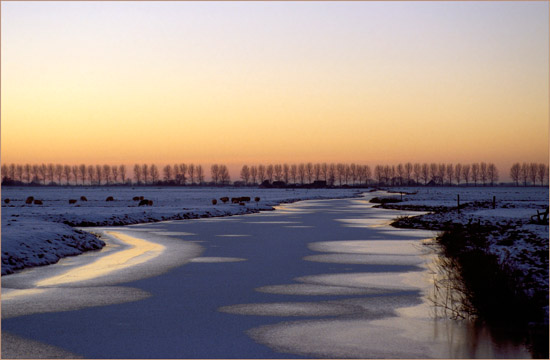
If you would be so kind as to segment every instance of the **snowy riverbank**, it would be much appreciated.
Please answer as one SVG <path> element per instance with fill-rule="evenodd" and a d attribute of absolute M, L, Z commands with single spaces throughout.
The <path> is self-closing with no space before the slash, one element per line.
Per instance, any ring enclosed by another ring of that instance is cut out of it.
<path fill-rule="evenodd" d="M 268 189 L 248 188 L 130 187 L 2 187 L 2 276 L 23 268 L 54 263 L 63 257 L 81 254 L 85 251 L 99 249 L 105 245 L 103 241 L 88 233 L 78 230 L 72 226 L 98 226 L 121 225 L 203 217 L 225 216 L 258 212 L 262 210 L 272 210 L 274 205 L 308 199 L 321 199 L 351 197 L 357 196 L 360 192 L 350 189 Z M 223 204 L 220 198 L 249 196 L 253 200 L 242 205 L 229 203 Z M 153 206 L 138 206 L 138 201 L 131 200 L 138 195 L 153 201 Z M 25 200 L 30 196 L 42 201 L 42 205 L 26 204 Z M 114 201 L 106 201 L 108 196 L 113 196 Z M 71 199 L 77 200 L 75 204 L 68 204 Z M 218 204 L 212 205 L 212 199 L 217 199 Z M 256 203 L 254 197 L 260 197 L 260 201 Z M 88 201 L 80 200 L 83 195 Z"/>
<path fill-rule="evenodd" d="M 540 224 L 530 218 L 538 212 L 543 212 L 548 206 L 548 188 L 537 187 L 489 188 L 465 188 L 450 187 L 446 188 L 405 188 L 395 190 L 410 193 L 403 196 L 403 202 L 383 204 L 384 208 L 428 211 L 428 214 L 398 219 L 393 225 L 398 227 L 427 229 L 444 231 L 448 230 L 469 232 L 483 236 L 483 244 L 479 244 L 487 254 L 495 255 L 501 265 L 520 279 L 517 283 L 519 289 L 529 297 L 545 298 L 546 320 L 548 316 L 548 303 L 549 261 L 549 232 L 548 223 Z M 457 209 L 457 195 L 460 195 L 460 213 Z M 402 198 L 400 194 L 390 196 L 396 199 Z M 493 195 L 495 200 L 493 209 Z"/>

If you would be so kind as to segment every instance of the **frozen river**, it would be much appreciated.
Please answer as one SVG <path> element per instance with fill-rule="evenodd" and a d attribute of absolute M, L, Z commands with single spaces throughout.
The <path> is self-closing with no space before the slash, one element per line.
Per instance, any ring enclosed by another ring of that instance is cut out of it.
<path fill-rule="evenodd" d="M 394 229 L 388 226 L 390 220 L 407 212 L 374 209 L 367 199 L 377 194 L 368 194 L 365 198 L 305 201 L 278 207 L 276 211 L 230 217 L 166 222 L 92 230 L 103 234 L 109 245 L 100 251 L 62 260 L 56 265 L 32 269 L 2 278 L 2 357 L 169 358 L 472 358 L 522 358 L 531 356 L 522 346 L 506 342 L 496 343 L 487 332 L 468 323 L 438 316 L 429 298 L 433 296 L 433 269 L 437 258 L 425 243 L 435 234 L 427 231 Z"/>

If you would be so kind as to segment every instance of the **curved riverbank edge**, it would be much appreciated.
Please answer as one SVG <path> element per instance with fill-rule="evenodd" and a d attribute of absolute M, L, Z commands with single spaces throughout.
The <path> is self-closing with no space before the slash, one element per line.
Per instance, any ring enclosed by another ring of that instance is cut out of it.
<path fill-rule="evenodd" d="M 24 234 L 25 237 L 36 237 L 35 244 L 25 245 L 16 251 L 12 251 L 5 245 L 3 236 L 1 275 L 3 280 L 5 275 L 13 274 L 20 270 L 57 263 L 60 259 L 83 254 L 90 251 L 99 250 L 105 246 L 105 242 L 100 238 L 87 231 L 83 228 L 144 224 L 165 221 L 220 217 L 258 213 L 262 211 L 274 211 L 275 207 L 284 204 L 307 200 L 350 198 L 361 197 L 368 189 L 355 191 L 349 195 L 335 196 L 334 194 L 326 196 L 317 194 L 280 200 L 242 206 L 238 205 L 230 206 L 226 205 L 218 206 L 213 205 L 207 208 L 183 211 L 179 210 L 167 216 L 166 212 L 133 213 L 134 208 L 128 208 L 127 213 L 120 213 L 107 219 L 93 220 L 85 216 L 77 220 L 68 212 L 64 215 L 49 216 L 48 218 L 17 219 L 17 223 L 2 224 L 3 230 L 7 230 L 4 226 L 14 225 L 20 227 L 19 233 Z M 13 239 L 18 242 L 26 239 Z"/>
<path fill-rule="evenodd" d="M 518 333 L 522 333 L 534 358 L 548 358 L 549 351 L 548 330 L 548 283 L 540 279 L 548 265 L 548 244 L 545 251 L 535 250 L 526 250 L 522 252 L 523 264 L 513 258 L 513 254 L 504 257 L 494 250 L 495 244 L 512 244 L 517 241 L 525 241 L 534 244 L 547 242 L 528 230 L 522 231 L 522 222 L 514 221 L 502 222 L 476 218 L 472 210 L 470 214 L 461 216 L 456 207 L 441 206 L 408 205 L 390 197 L 390 201 L 375 198 L 376 207 L 392 210 L 420 210 L 427 211 L 427 215 L 420 215 L 405 217 L 397 217 L 390 225 L 396 228 L 421 229 L 440 232 L 435 240 L 441 247 L 442 257 L 446 258 L 445 265 L 449 280 L 462 294 L 464 301 L 451 311 L 457 316 L 474 318 L 496 329 L 502 327 L 514 327 Z M 494 208 L 491 202 L 474 202 L 461 205 L 461 209 L 469 208 L 477 211 Z M 525 264 L 529 264 L 529 270 L 525 271 Z M 549 274 L 546 270 L 546 280 Z"/>

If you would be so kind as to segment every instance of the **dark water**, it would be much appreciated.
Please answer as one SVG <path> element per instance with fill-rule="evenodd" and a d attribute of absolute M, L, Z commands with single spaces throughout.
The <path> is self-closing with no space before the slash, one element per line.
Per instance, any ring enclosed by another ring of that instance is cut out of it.
<path fill-rule="evenodd" d="M 433 252 L 421 242 L 431 236 L 431 232 L 393 229 L 383 224 L 403 213 L 373 208 L 364 198 L 302 202 L 284 206 L 274 212 L 224 218 L 169 222 L 127 227 L 145 239 L 153 233 L 171 237 L 176 241 L 193 241 L 203 249 L 199 259 L 156 276 L 116 285 L 148 292 L 151 296 L 138 301 L 84 308 L 72 311 L 45 313 L 2 319 L 2 330 L 18 336 L 50 344 L 87 358 L 291 358 L 314 357 L 387 358 L 525 358 L 531 355 L 522 344 L 507 337 L 496 338 L 487 330 L 466 321 L 455 321 L 437 312 L 429 298 L 433 287 Z M 60 302 L 72 300 L 59 298 Z"/>

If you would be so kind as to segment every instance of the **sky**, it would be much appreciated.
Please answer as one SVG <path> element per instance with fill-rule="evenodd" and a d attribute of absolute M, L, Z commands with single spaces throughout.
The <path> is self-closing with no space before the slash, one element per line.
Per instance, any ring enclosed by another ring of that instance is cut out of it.
<path fill-rule="evenodd" d="M 548 162 L 549 104 L 549 5 L 547 1 L 434 2 L 72 2 L 1 2 L 1 149 L 2 163 L 124 164 L 225 163 L 233 170 L 243 164 L 317 162 L 353 162 L 373 165 L 406 162 L 494 162 L 505 176 L 512 162 Z"/>

